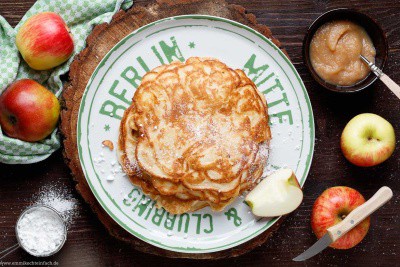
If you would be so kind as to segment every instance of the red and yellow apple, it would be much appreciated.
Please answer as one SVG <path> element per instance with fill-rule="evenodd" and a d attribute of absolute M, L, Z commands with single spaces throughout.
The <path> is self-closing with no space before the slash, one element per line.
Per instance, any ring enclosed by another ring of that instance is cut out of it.
<path fill-rule="evenodd" d="M 389 158 L 394 151 L 396 142 L 394 129 L 388 121 L 378 115 L 369 113 L 365 113 L 356 116 L 348 122 L 341 135 L 341 149 L 346 159 L 358 166 L 365 167 L 374 166 L 383 162 Z"/>
<path fill-rule="evenodd" d="M 4 133 L 11 137 L 30 142 L 35 142 L 46 138 L 55 128 L 58 121 L 60 110 L 60 105 L 56 96 L 50 91 L 35 81 L 28 79 L 23 79 L 15 82 L 6 89 L 0 97 L 0 123 Z"/>
<path fill-rule="evenodd" d="M 301 203 L 303 199 L 303 192 L 294 173 L 291 169 L 280 169 L 275 172 L 264 179 L 246 196 L 245 200 L 255 215 L 265 217 L 273 217 L 287 214 L 295 210 Z"/>
<path fill-rule="evenodd" d="M 30 17 L 20 28 L 16 36 L 16 44 L 23 58 L 32 69 L 39 70 L 45 70 L 50 69 L 59 65 L 66 61 L 72 54 L 74 49 L 74 42 L 67 26 L 62 17 L 55 13 L 51 12 L 43 12 Z"/>
<path fill-rule="evenodd" d="M 327 231 L 327 229 L 339 223 L 351 212 L 356 208 L 366 202 L 364 198 L 357 190 L 343 186 L 338 186 L 336 187 L 332 187 L 326 190 L 318 197 L 313 206 L 311 220 L 311 224 L 313 231 L 318 238 L 321 238 Z M 338 249 L 349 249 L 361 242 L 368 232 L 370 224 L 370 216 L 363 220 L 363 221 L 330 245 L 330 247 Z"/>

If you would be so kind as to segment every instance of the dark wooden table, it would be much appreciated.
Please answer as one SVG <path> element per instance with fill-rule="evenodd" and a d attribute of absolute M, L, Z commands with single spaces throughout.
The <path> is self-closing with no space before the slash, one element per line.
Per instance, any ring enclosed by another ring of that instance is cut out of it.
<path fill-rule="evenodd" d="M 76 192 L 68 169 L 64 163 L 60 151 L 41 163 L 22 166 L 0 165 L 0 250 L 16 243 L 14 225 L 19 214 L 27 205 L 31 204 L 32 195 L 37 194 L 43 186 L 54 184 L 67 189 L 78 202 L 77 214 L 69 230 L 67 243 L 60 253 L 45 260 L 57 261 L 63 266 L 182 266 L 287 266 L 291 265 L 354 266 L 400 266 L 400 151 L 398 143 L 395 153 L 386 163 L 374 168 L 359 168 L 351 165 L 342 156 L 339 145 L 340 134 L 346 123 L 354 116 L 360 113 L 369 112 L 378 114 L 389 120 L 395 128 L 397 137 L 400 138 L 400 102 L 379 82 L 365 92 L 350 96 L 330 94 L 316 84 L 308 73 L 302 61 L 301 52 L 302 41 L 307 28 L 314 19 L 327 10 L 340 7 L 352 7 L 368 14 L 379 22 L 387 34 L 389 45 L 389 59 L 385 72 L 400 84 L 400 1 L 391 0 L 369 1 L 350 0 L 344 1 L 305 0 L 279 1 L 235 0 L 230 2 L 244 6 L 248 11 L 254 13 L 260 22 L 270 26 L 274 34 L 284 45 L 304 81 L 311 99 L 314 112 L 316 128 L 316 142 L 313 163 L 304 189 L 305 197 L 303 204 L 285 220 L 280 228 L 267 243 L 240 257 L 225 260 L 203 261 L 168 259 L 140 253 L 125 244 L 110 237 L 87 205 Z M 327 188 L 335 185 L 343 185 L 358 189 L 367 199 L 383 185 L 391 187 L 394 193 L 393 199 L 372 216 L 371 227 L 368 234 L 361 244 L 347 251 L 328 249 L 305 263 L 293 263 L 291 259 L 314 243 L 316 239 L 310 228 L 310 217 L 312 205 L 320 193 Z M 0 0 L 0 13 L 14 26 L 35 1 L 31 0 Z M 21 250 L 17 250 L 3 261 L 28 261 L 37 260 Z M 136 3 L 143 4 L 150 1 L 136 1 Z"/>

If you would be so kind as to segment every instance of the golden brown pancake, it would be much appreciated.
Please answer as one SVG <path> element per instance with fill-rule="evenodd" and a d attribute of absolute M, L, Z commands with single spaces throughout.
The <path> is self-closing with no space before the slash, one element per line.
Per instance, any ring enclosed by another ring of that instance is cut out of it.
<path fill-rule="evenodd" d="M 196 210 L 208 206 L 217 211 L 221 210 L 235 199 L 240 193 L 253 187 L 262 174 L 268 153 L 268 147 L 271 136 L 269 127 L 266 100 L 253 83 L 242 70 L 233 70 L 216 59 L 192 57 L 185 62 L 175 62 L 155 68 L 144 76 L 141 83 L 134 96 L 132 104 L 125 112 L 120 125 L 119 144 L 119 159 L 125 173 L 129 176 L 131 181 L 170 213 L 177 214 Z"/>

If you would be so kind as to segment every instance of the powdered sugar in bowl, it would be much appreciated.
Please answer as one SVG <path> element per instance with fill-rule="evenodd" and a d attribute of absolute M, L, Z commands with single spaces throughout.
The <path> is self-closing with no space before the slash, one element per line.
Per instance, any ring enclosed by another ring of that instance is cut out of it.
<path fill-rule="evenodd" d="M 67 229 L 64 221 L 58 212 L 51 207 L 44 205 L 34 205 L 24 210 L 20 216 L 16 224 L 16 234 L 19 245 L 27 252 L 32 255 L 38 257 L 43 257 L 50 256 L 56 253 L 61 249 L 65 242 L 67 237 Z"/>

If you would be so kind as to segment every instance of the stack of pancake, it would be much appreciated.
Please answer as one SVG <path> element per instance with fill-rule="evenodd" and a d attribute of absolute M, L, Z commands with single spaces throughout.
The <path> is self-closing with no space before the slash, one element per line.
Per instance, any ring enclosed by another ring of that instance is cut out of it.
<path fill-rule="evenodd" d="M 268 155 L 268 147 L 271 136 L 269 127 L 266 100 L 253 83 L 242 70 L 232 70 L 223 63 L 215 59 L 193 57 L 184 62 L 175 62 L 155 68 L 143 77 L 141 84 L 135 93 L 132 104 L 125 112 L 120 126 L 119 143 L 119 159 L 124 171 L 135 185 L 141 187 L 144 192 L 170 213 L 177 214 L 196 210 L 208 206 L 217 211 L 221 210 L 230 203 L 242 192 L 255 186 L 263 171 Z"/>

